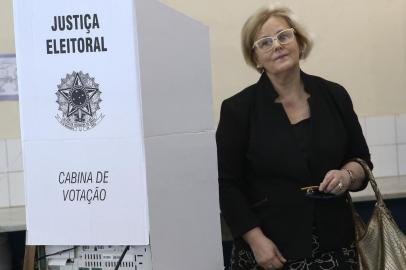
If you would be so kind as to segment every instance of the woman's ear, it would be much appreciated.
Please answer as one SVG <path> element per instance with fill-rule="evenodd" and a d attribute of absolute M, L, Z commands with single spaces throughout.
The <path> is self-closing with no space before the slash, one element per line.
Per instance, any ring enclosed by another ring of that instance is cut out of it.
<path fill-rule="evenodd" d="M 306 47 L 302 44 L 299 44 L 299 59 L 303 59 L 305 48 Z"/>

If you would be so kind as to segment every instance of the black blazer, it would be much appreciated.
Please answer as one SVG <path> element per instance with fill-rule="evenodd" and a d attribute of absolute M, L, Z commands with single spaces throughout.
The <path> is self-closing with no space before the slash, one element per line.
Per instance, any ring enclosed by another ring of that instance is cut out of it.
<path fill-rule="evenodd" d="M 260 80 L 222 103 L 219 125 L 216 134 L 218 157 L 219 187 L 221 212 L 235 239 L 240 237 L 246 232 L 255 227 L 260 226 L 266 235 L 274 241 L 285 257 L 292 259 L 311 256 L 312 231 L 314 225 L 317 229 L 320 240 L 321 250 L 331 250 L 349 245 L 354 239 L 353 221 L 350 208 L 344 196 L 335 199 L 317 200 L 306 198 L 300 188 L 309 185 L 319 185 L 329 170 L 339 169 L 347 162 L 356 157 L 364 159 L 372 169 L 369 151 L 349 95 L 342 86 L 324 79 L 301 72 L 301 76 L 305 89 L 311 96 L 308 100 L 311 113 L 311 137 L 309 162 L 307 162 L 296 141 L 291 125 L 282 105 L 273 101 L 278 95 L 267 75 L 263 73 Z M 366 188 L 366 181 L 360 190 Z"/>

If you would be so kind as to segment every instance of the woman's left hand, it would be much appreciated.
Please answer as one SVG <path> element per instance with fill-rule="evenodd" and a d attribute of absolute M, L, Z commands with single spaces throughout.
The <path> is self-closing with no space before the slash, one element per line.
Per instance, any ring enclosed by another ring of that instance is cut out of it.
<path fill-rule="evenodd" d="M 351 182 L 349 175 L 345 170 L 331 170 L 326 173 L 326 174 L 322 182 L 319 186 L 319 191 L 325 192 L 326 193 L 341 194 L 348 190 Z"/>

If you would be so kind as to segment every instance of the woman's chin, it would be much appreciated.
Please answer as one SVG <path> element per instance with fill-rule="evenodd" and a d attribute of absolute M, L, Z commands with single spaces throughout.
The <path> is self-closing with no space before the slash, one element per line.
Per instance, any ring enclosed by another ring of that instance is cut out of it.
<path fill-rule="evenodd" d="M 279 63 L 277 65 L 273 66 L 269 73 L 276 75 L 288 72 L 294 72 L 299 65 L 297 64 L 295 64 L 289 61 L 285 61 L 287 62 Z"/>

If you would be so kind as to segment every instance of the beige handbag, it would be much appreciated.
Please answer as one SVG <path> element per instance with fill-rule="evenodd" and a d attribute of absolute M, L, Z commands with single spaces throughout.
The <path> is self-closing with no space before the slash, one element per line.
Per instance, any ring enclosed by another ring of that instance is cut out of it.
<path fill-rule="evenodd" d="M 406 237 L 398 227 L 391 214 L 384 202 L 374 177 L 367 164 L 362 159 L 355 159 L 363 168 L 374 191 L 376 199 L 376 203 L 370 220 L 367 225 L 362 220 L 351 203 L 354 217 L 356 236 L 356 244 L 358 253 L 360 270 L 406 270 Z"/>

